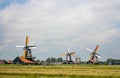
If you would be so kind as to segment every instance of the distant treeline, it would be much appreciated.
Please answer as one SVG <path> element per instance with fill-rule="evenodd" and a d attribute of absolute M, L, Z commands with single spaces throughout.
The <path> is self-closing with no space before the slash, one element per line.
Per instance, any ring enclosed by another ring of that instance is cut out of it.
<path fill-rule="evenodd" d="M 40 59 L 34 60 L 38 65 L 47 65 L 60 64 L 65 64 L 63 63 L 67 60 L 63 60 L 63 58 L 61 57 L 57 58 L 53 57 L 48 57 L 47 59 L 43 60 L 38 60 Z M 117 59 L 109 58 L 105 61 L 99 61 L 98 65 L 99 64 L 106 65 L 120 65 L 120 59 Z M 7 61 L 3 59 L 1 61 L 0 59 L 0 64 L 12 64 L 12 60 L 7 60 Z M 87 64 L 87 62 L 85 61 L 80 61 L 79 63 L 75 63 L 74 61 L 74 64 Z"/>
<path fill-rule="evenodd" d="M 62 64 L 64 60 L 62 59 L 64 58 L 58 57 L 60 58 L 49 57 L 45 60 L 38 60 L 40 59 L 36 60 L 35 61 L 39 64 L 44 64 L 42 65 L 47 64 Z"/>
<path fill-rule="evenodd" d="M 64 58 L 58 57 L 60 58 L 49 57 L 45 60 L 34 60 L 39 64 L 43 64 L 41 65 L 49 64 L 47 65 L 52 64 L 63 64 L 65 62 L 63 61 L 67 61 L 62 59 Z M 120 59 L 117 59 L 109 58 L 105 61 L 99 61 L 98 65 L 99 64 L 110 65 L 120 65 Z M 87 64 L 87 62 L 85 61 L 80 61 L 79 65 L 80 64 Z M 78 63 L 77 62 L 77 64 L 78 64 Z"/>

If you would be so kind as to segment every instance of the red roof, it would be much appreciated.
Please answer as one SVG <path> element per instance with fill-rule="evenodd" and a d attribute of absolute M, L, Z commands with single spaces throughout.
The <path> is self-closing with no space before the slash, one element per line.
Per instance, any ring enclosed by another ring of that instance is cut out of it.
<path fill-rule="evenodd" d="M 22 62 L 29 63 L 34 63 L 34 62 L 27 59 L 23 57 L 19 57 L 19 58 Z"/>

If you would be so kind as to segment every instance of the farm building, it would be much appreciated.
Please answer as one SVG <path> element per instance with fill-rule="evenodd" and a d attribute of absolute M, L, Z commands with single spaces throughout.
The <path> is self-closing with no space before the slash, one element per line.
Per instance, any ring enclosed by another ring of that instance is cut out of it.
<path fill-rule="evenodd" d="M 0 64 L 7 64 L 6 60 L 2 59 L 1 61 L 0 59 Z"/>
<path fill-rule="evenodd" d="M 7 64 L 12 64 L 12 61 L 11 60 L 7 60 Z"/>
<path fill-rule="evenodd" d="M 120 65 L 120 59 L 114 59 L 110 58 L 108 59 L 107 60 L 107 64 L 112 65 Z"/>
<path fill-rule="evenodd" d="M 12 62 L 14 63 L 12 64 L 34 64 L 36 63 L 32 61 L 25 58 L 21 56 L 20 57 L 16 57 Z"/>

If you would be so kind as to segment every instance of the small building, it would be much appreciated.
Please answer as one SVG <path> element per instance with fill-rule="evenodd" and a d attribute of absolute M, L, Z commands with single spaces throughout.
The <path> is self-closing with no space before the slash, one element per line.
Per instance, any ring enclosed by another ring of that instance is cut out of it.
<path fill-rule="evenodd" d="M 14 64 L 22 64 L 26 65 L 30 64 L 34 64 L 36 63 L 32 61 L 25 58 L 21 56 L 20 57 L 16 57 L 12 62 Z"/>
<path fill-rule="evenodd" d="M 120 65 L 120 59 L 114 59 L 110 58 L 108 59 L 107 60 L 107 64 L 110 65 Z"/>
<path fill-rule="evenodd" d="M 6 60 L 2 59 L 1 61 L 0 59 L 0 64 L 7 64 Z"/>
<path fill-rule="evenodd" d="M 80 64 L 81 60 L 81 58 L 80 57 L 76 57 L 75 60 L 75 64 Z"/>
<path fill-rule="evenodd" d="M 7 64 L 12 64 L 12 61 L 11 60 L 7 60 Z"/>

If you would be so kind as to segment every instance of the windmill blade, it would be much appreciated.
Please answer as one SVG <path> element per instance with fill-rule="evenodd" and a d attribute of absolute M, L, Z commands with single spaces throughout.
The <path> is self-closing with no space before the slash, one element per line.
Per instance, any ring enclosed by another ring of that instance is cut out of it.
<path fill-rule="evenodd" d="M 36 49 L 38 47 L 29 47 L 29 49 Z"/>
<path fill-rule="evenodd" d="M 66 51 L 65 53 L 62 53 L 61 56 L 66 56 L 67 55 Z"/>
<path fill-rule="evenodd" d="M 38 47 L 36 46 L 27 46 L 30 47 Z"/>
<path fill-rule="evenodd" d="M 97 45 L 94 51 L 94 52 L 98 52 L 97 51 L 99 47 L 99 45 Z"/>
<path fill-rule="evenodd" d="M 98 58 L 102 58 L 100 55 L 96 54 L 94 55 L 98 57 Z"/>
<path fill-rule="evenodd" d="M 76 53 L 74 52 L 69 53 L 72 55 Z"/>
<path fill-rule="evenodd" d="M 61 56 L 65 56 L 67 54 L 61 54 Z"/>
<path fill-rule="evenodd" d="M 38 47 L 37 46 L 26 46 L 30 49 L 34 49 Z"/>
<path fill-rule="evenodd" d="M 87 48 L 87 49 L 89 52 L 93 52 L 93 51 Z"/>
<path fill-rule="evenodd" d="M 28 35 L 27 37 L 26 35 L 26 40 L 25 45 L 28 45 L 29 41 Z"/>
<path fill-rule="evenodd" d="M 77 57 L 73 54 L 72 56 L 75 58 Z"/>
<path fill-rule="evenodd" d="M 70 51 L 68 47 L 67 50 L 68 54 Z"/>
<path fill-rule="evenodd" d="M 19 48 L 24 48 L 26 46 L 15 46 Z"/>

